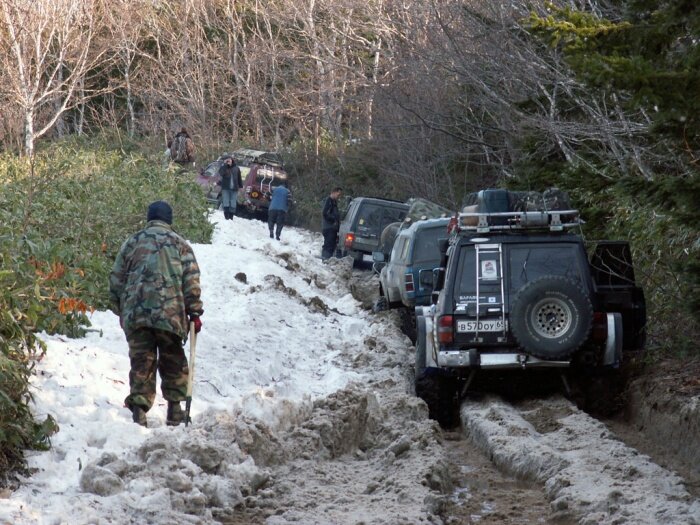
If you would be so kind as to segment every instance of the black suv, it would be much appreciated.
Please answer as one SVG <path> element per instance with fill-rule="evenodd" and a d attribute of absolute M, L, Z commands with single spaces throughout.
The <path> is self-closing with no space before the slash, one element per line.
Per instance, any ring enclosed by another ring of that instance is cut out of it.
<path fill-rule="evenodd" d="M 509 192 L 505 190 L 485 190 L 476 194 L 475 202 L 452 220 L 450 238 L 441 244 L 441 266 L 433 275 L 433 305 L 416 307 L 416 393 L 430 403 L 440 403 L 446 388 L 466 391 L 477 370 L 548 368 L 574 368 L 601 369 L 619 366 L 624 351 L 642 349 L 645 339 L 646 307 L 642 289 L 636 285 L 628 242 L 598 242 L 589 261 L 582 236 L 577 232 L 581 223 L 578 211 L 570 208 L 567 197 L 558 192 L 555 203 L 542 194 Z"/>
<path fill-rule="evenodd" d="M 339 229 L 338 249 L 341 257 L 351 256 L 355 263 L 373 263 L 372 253 L 378 249 L 382 232 L 389 224 L 403 221 L 410 206 L 406 203 L 385 199 L 366 197 L 356 197 L 351 201 L 346 214 L 341 223 Z"/>

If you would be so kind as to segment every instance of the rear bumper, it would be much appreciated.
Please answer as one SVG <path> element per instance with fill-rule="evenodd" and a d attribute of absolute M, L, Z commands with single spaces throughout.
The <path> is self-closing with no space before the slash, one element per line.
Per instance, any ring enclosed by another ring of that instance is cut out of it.
<path fill-rule="evenodd" d="M 372 253 L 370 250 L 369 252 L 361 249 L 357 249 L 354 247 L 350 248 L 342 248 L 341 253 L 345 256 L 349 256 L 358 262 L 373 263 Z"/>
<path fill-rule="evenodd" d="M 437 365 L 441 367 L 458 368 L 501 369 L 558 368 L 565 368 L 570 366 L 571 361 L 567 360 L 552 361 L 548 360 L 542 360 L 523 353 L 480 353 L 475 349 L 468 350 L 442 350 L 437 353 Z"/>

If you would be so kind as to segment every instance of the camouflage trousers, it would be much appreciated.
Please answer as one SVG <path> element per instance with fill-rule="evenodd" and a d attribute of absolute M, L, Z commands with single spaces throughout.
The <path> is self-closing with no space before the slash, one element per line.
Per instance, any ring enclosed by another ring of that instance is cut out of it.
<path fill-rule="evenodd" d="M 178 402 L 185 400 L 189 370 L 181 338 L 173 333 L 157 329 L 147 328 L 140 328 L 127 335 L 131 368 L 129 376 L 130 393 L 125 400 L 126 407 L 139 406 L 148 411 L 154 403 L 156 392 L 156 369 L 160 375 L 162 395 L 168 401 Z"/>

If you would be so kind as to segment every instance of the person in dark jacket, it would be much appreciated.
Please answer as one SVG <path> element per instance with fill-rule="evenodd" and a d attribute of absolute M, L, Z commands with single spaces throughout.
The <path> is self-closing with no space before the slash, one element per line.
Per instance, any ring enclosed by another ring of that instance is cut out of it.
<path fill-rule="evenodd" d="M 270 237 L 280 240 L 280 235 L 286 220 L 286 215 L 288 211 L 290 194 L 286 182 L 282 182 L 281 184 L 273 189 L 271 196 L 271 201 L 268 210 L 268 222 Z"/>
<path fill-rule="evenodd" d="M 231 156 L 225 156 L 219 171 L 222 201 L 222 205 L 225 219 L 232 219 L 236 210 L 238 190 L 243 186 L 242 182 L 240 169 L 235 163 L 235 158 Z"/>
<path fill-rule="evenodd" d="M 340 215 L 337 202 L 341 195 L 342 191 L 341 187 L 335 187 L 325 201 L 322 214 L 322 231 L 324 240 L 321 258 L 326 261 L 330 257 L 334 256 L 338 239 L 338 232 L 340 225 Z"/>
<path fill-rule="evenodd" d="M 170 153 L 171 160 L 186 168 L 193 168 L 195 160 L 195 150 L 194 143 L 186 129 L 183 127 L 168 144 L 168 149 Z"/>
<path fill-rule="evenodd" d="M 168 403 L 166 425 L 177 425 L 184 421 L 185 413 L 179 403 L 186 399 L 189 370 L 182 342 L 187 336 L 190 321 L 198 333 L 202 325 L 200 317 L 203 313 L 200 284 L 200 271 L 192 249 L 186 240 L 172 230 L 172 209 L 165 201 L 156 201 L 149 206 L 146 227 L 126 240 L 119 251 L 109 278 L 109 297 L 111 310 L 118 315 L 128 343 L 131 368 L 129 375 L 130 393 L 125 400 L 125 405 L 131 410 L 134 422 L 147 427 L 146 413 L 153 406 L 156 393 L 156 371 L 160 373 L 162 394 Z"/>

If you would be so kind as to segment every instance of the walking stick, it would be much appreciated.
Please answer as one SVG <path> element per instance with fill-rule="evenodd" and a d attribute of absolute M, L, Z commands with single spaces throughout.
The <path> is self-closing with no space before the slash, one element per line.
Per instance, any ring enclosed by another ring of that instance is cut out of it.
<path fill-rule="evenodd" d="M 191 420 L 190 417 L 190 411 L 192 398 L 193 382 L 195 367 L 195 359 L 196 337 L 194 322 L 190 322 L 190 331 L 189 335 L 190 341 L 190 348 L 189 371 L 187 384 L 186 403 L 185 424 L 186 428 Z"/>

